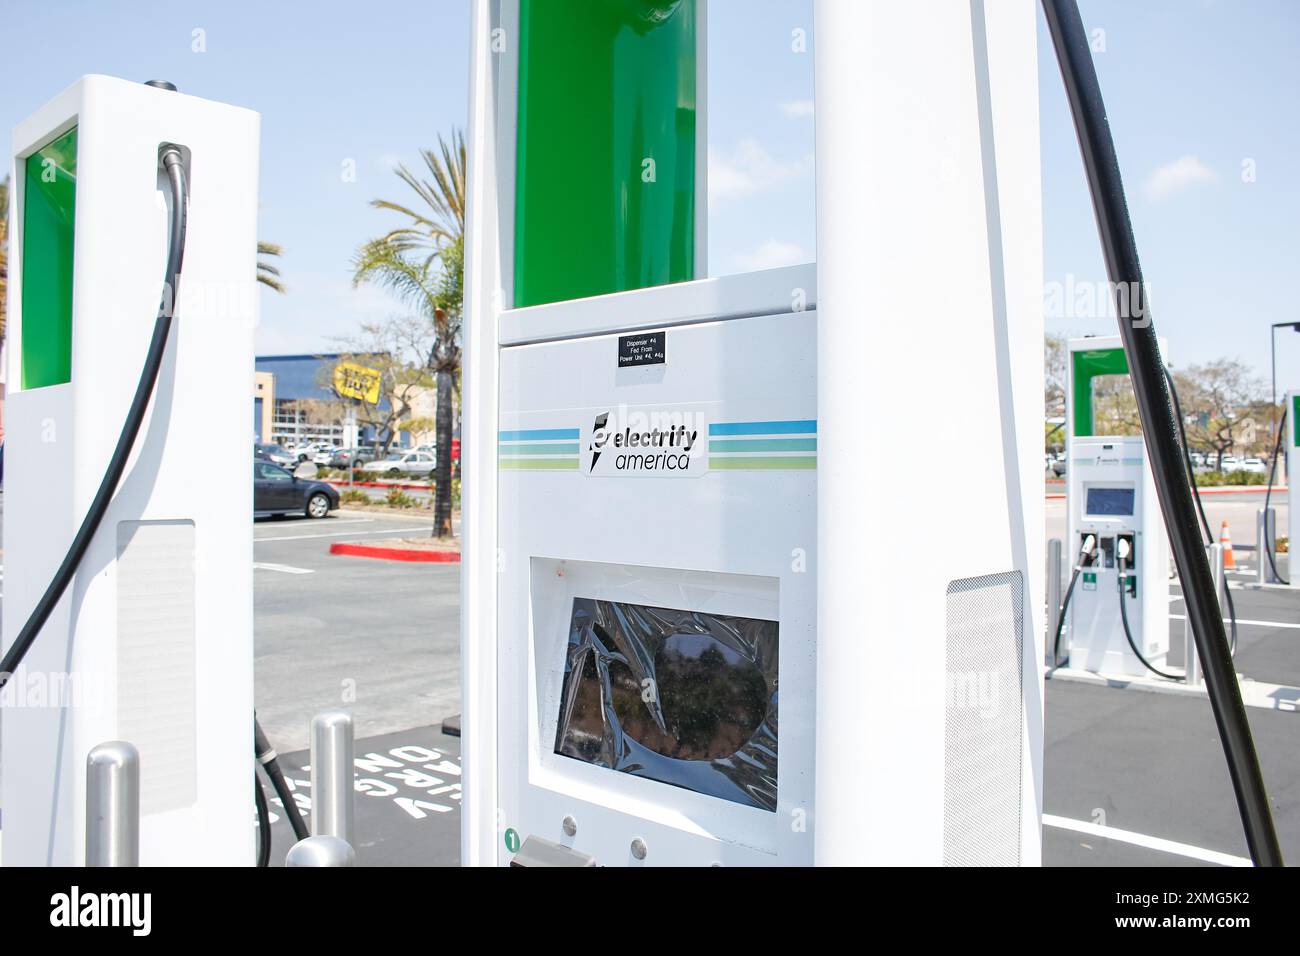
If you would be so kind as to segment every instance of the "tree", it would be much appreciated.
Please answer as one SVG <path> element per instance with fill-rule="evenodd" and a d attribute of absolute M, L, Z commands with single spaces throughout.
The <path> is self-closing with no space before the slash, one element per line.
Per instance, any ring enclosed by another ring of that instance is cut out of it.
<path fill-rule="evenodd" d="M 1064 421 L 1066 405 L 1066 369 L 1067 343 L 1064 336 L 1047 334 L 1045 338 L 1044 367 L 1045 376 L 1044 387 L 1044 427 L 1045 449 L 1053 451 L 1064 447 L 1065 432 Z"/>
<path fill-rule="evenodd" d="M 1098 435 L 1142 435 L 1142 429 L 1140 416 L 1130 376 L 1126 374 L 1097 376 L 1092 380 L 1093 410 L 1093 432 Z"/>
<path fill-rule="evenodd" d="M 281 257 L 283 253 L 282 245 L 259 240 L 257 244 L 257 281 L 277 292 L 282 293 L 286 291 L 281 279 L 281 273 L 279 268 L 266 261 L 260 257 L 267 256 Z"/>
<path fill-rule="evenodd" d="M 354 258 L 354 286 L 366 282 L 385 288 L 422 318 L 433 335 L 424 358 L 424 368 L 437 379 L 435 430 L 437 453 L 434 501 L 434 536 L 451 537 L 452 488 L 451 453 L 454 424 L 454 405 L 461 360 L 460 342 L 463 304 L 463 272 L 466 151 L 462 134 L 454 130 L 449 143 L 440 136 L 438 154 L 428 148 L 421 151 L 428 178 L 419 178 L 401 163 L 395 173 L 416 195 L 420 202 L 414 206 L 382 199 L 373 200 L 371 206 L 401 214 L 409 222 L 362 246 Z"/>
<path fill-rule="evenodd" d="M 1267 439 L 1267 428 L 1261 428 L 1259 422 L 1267 420 L 1267 400 L 1260 400 L 1265 386 L 1242 362 L 1228 359 L 1219 359 L 1208 363 L 1190 366 L 1174 375 L 1186 421 L 1189 444 L 1209 448 L 1216 456 L 1215 467 L 1221 469 L 1223 456 L 1241 446 L 1243 451 L 1250 451 Z"/>
<path fill-rule="evenodd" d="M 387 454 L 399 431 L 427 429 L 427 420 L 412 415 L 418 396 L 433 386 L 433 378 L 424 368 L 424 353 L 411 332 L 422 324 L 407 318 L 393 318 L 381 323 L 368 323 L 362 326 L 360 335 L 340 342 L 339 362 L 350 362 L 380 372 L 379 400 L 373 403 L 342 396 L 334 388 L 332 367 L 321 369 L 318 385 L 332 395 L 331 399 L 312 400 L 316 406 L 312 411 L 322 421 L 336 422 L 345 418 L 350 407 L 355 410 L 358 424 L 373 428 L 383 453 Z"/>

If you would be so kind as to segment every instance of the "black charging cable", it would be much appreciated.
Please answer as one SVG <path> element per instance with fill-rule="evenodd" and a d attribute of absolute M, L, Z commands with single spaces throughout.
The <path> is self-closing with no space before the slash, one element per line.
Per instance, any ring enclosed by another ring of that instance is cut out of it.
<path fill-rule="evenodd" d="M 1174 379 L 1166 365 L 1164 373 L 1176 415 L 1180 442 L 1183 453 L 1184 462 L 1191 484 L 1198 515 L 1205 537 L 1205 543 L 1207 547 L 1214 543 L 1213 533 L 1205 512 L 1185 430 L 1185 419 Z M 1238 646 L 1238 627 L 1236 610 L 1231 588 L 1225 576 L 1223 583 L 1223 592 L 1230 625 L 1230 652 L 1234 657 Z"/>
<path fill-rule="evenodd" d="M 262 783 L 255 770 L 254 774 L 255 786 L 254 794 L 258 825 L 258 851 L 256 863 L 257 868 L 265 868 L 269 866 L 272 844 L 272 839 L 267 801 Z"/>
<path fill-rule="evenodd" d="M 160 164 L 166 174 L 172 201 L 168 253 L 163 290 L 151 341 L 133 398 L 114 450 L 95 496 L 58 569 L 21 630 L 0 661 L 0 687 L 4 686 L 16 670 L 70 583 L 107 511 L 124 471 L 154 391 L 171 330 L 182 267 L 187 224 L 187 178 L 180 149 L 170 145 L 161 151 Z"/>
<path fill-rule="evenodd" d="M 1270 463 L 1264 506 L 1265 520 L 1265 531 L 1263 544 L 1273 575 L 1281 583 L 1290 586 L 1290 579 L 1283 578 L 1278 571 L 1274 553 L 1276 541 L 1276 531 L 1275 527 L 1272 543 L 1268 539 L 1268 515 L 1270 506 L 1271 492 L 1276 472 L 1276 468 L 1287 418 L 1287 410 L 1284 408 L 1278 428 L 1275 445 Z M 1296 543 L 1288 541 L 1288 553 L 1294 555 Z M 1294 566 L 1294 562 L 1290 562 L 1289 571 Z M 1293 502 L 1289 507 L 1297 507 Z"/>
<path fill-rule="evenodd" d="M 1159 670 L 1148 660 L 1139 648 L 1132 633 L 1127 613 L 1127 600 L 1128 590 L 1127 583 L 1129 576 L 1126 569 L 1128 557 L 1127 542 L 1120 538 L 1120 544 L 1117 549 L 1117 568 L 1118 594 L 1123 630 L 1129 646 L 1140 662 L 1150 671 L 1160 677 L 1175 681 L 1184 680 L 1181 676 Z"/>
<path fill-rule="evenodd" d="M 1179 444 L 1179 428 L 1168 394 L 1166 373 L 1153 324 L 1114 143 L 1087 35 L 1075 0 L 1041 0 L 1078 138 L 1110 282 L 1118 292 L 1129 289 L 1130 294 L 1119 298 L 1135 307 L 1133 315 L 1119 309 L 1118 325 L 1132 379 L 1146 447 L 1204 673 L 1208 695 L 1222 746 L 1251 858 L 1258 865 L 1280 866 L 1283 862 L 1273 817 L 1226 636 L 1215 583 L 1197 522 L 1195 496 Z"/>
<path fill-rule="evenodd" d="M 1091 567 L 1095 559 L 1096 537 L 1090 534 L 1085 537 L 1083 547 L 1076 562 L 1058 614 L 1052 656 L 1052 668 L 1062 667 L 1059 649 L 1066 615 L 1077 581 L 1082 571 L 1087 567 Z"/>
<path fill-rule="evenodd" d="M 269 742 L 255 714 L 254 715 L 254 743 L 257 762 L 262 766 L 277 796 L 280 800 L 289 823 L 297 840 L 305 839 L 309 834 L 307 824 L 293 796 L 278 762 L 278 755 Z M 270 832 L 268 824 L 266 830 L 268 841 Z"/>

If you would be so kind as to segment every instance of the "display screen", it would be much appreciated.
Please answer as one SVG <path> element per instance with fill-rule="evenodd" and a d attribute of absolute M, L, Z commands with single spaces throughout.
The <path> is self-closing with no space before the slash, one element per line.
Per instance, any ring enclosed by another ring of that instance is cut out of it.
<path fill-rule="evenodd" d="M 583 598 L 574 599 L 565 664 L 565 675 L 554 752 L 589 763 L 771 811 L 777 807 L 778 622 Z"/>
<path fill-rule="evenodd" d="M 1135 488 L 1101 487 L 1087 488 L 1086 501 L 1086 514 L 1096 516 L 1132 516 L 1134 512 Z"/>

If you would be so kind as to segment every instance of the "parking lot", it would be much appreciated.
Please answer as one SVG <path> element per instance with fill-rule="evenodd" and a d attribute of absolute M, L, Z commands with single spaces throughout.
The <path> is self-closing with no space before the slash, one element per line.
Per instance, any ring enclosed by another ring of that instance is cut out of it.
<path fill-rule="evenodd" d="M 305 748 L 307 722 L 314 711 L 340 703 L 340 694 L 355 681 L 358 754 L 379 753 L 396 740 L 442 741 L 439 756 L 456 761 L 457 743 L 435 733 L 442 717 L 458 712 L 458 565 L 396 563 L 328 555 L 330 541 L 410 535 L 427 526 L 427 519 L 348 513 L 325 521 L 288 520 L 256 524 L 257 697 L 262 720 L 282 752 Z M 1242 861 L 1247 852 L 1207 699 L 1047 681 L 1044 858 L 1049 865 L 1210 865 Z M 1244 570 L 1232 578 L 1240 625 L 1239 671 L 1249 678 L 1300 686 L 1300 592 L 1244 588 L 1253 578 L 1254 554 L 1244 548 L 1237 557 Z M 362 862 L 407 861 L 414 847 L 441 863 L 455 860 L 455 803 L 445 811 L 395 806 L 400 797 L 374 790 L 357 797 L 372 830 Z M 1300 767 L 1294 757 L 1298 715 L 1289 711 L 1248 709 L 1287 858 L 1300 859 Z M 1227 518 L 1235 540 L 1250 544 L 1258 502 L 1255 495 L 1205 496 L 1207 515 L 1215 527 Z M 1180 664 L 1183 624 L 1176 582 L 1171 588 L 1171 659 Z M 1047 500 L 1048 534 L 1064 535 L 1064 502 Z M 1286 498 L 1273 496 L 1284 524 Z"/>
<path fill-rule="evenodd" d="M 332 541 L 371 541 L 428 534 L 428 516 L 344 511 L 326 520 L 291 518 L 255 522 L 256 694 L 259 716 L 305 802 L 308 724 L 314 712 L 343 705 L 355 714 L 359 760 L 358 851 L 362 864 L 456 863 L 458 859 L 459 742 L 438 732 L 442 720 L 459 712 L 459 565 L 408 563 L 330 555 Z M 1227 773 L 1207 699 L 1048 680 L 1046 690 L 1044 861 L 1050 865 L 1208 865 L 1239 862 L 1247 855 Z M 1245 570 L 1232 577 L 1240 625 L 1239 672 L 1252 679 L 1300 687 L 1300 591 L 1250 588 L 1255 555 L 1245 550 L 1238 557 Z M 1299 715 L 1290 709 L 1247 708 L 1287 859 L 1300 859 L 1300 763 L 1295 758 Z M 1253 530 L 1254 501 L 1248 495 L 1206 498 L 1210 521 Z M 1176 581 L 1171 587 L 1171 663 L 1180 664 L 1183 625 Z M 1048 534 L 1063 534 L 1063 502 L 1047 500 Z M 276 824 L 278 847 L 290 845 L 282 817 Z"/>

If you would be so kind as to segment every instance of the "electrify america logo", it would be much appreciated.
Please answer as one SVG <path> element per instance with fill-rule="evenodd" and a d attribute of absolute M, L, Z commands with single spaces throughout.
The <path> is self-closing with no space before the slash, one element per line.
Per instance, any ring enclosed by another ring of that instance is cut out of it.
<path fill-rule="evenodd" d="M 587 473 L 594 475 L 610 475 L 656 477 L 684 477 L 702 475 L 707 469 L 705 446 L 707 442 L 707 424 L 699 413 L 662 409 L 646 410 L 621 407 L 597 415 L 594 420 L 591 439 L 587 447 Z"/>

